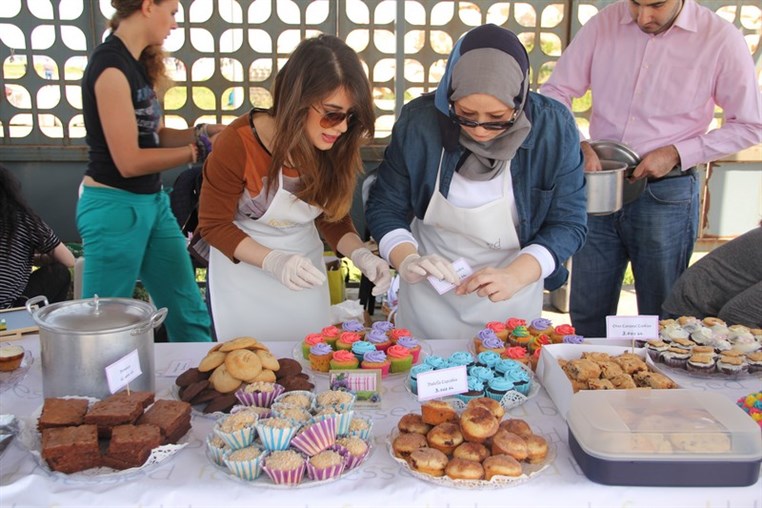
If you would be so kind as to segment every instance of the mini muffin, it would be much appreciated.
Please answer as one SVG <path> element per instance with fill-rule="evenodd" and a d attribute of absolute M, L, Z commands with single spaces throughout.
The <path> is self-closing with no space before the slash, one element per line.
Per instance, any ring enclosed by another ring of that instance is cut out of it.
<path fill-rule="evenodd" d="M 274 403 L 271 408 L 272 416 L 293 420 L 293 421 L 303 425 L 309 422 L 312 418 L 312 414 L 304 408 L 281 403 Z"/>
<path fill-rule="evenodd" d="M 529 436 L 534 435 L 528 423 L 522 419 L 511 419 L 507 419 L 501 422 L 500 423 L 499 428 L 515 434 L 525 439 Z"/>
<path fill-rule="evenodd" d="M 348 434 L 350 425 L 354 415 L 354 410 L 342 411 L 337 407 L 333 406 L 325 406 L 318 410 L 313 417 L 313 421 L 316 421 L 324 419 L 330 419 L 335 422 L 337 435 L 344 435 Z"/>
<path fill-rule="evenodd" d="M 464 442 L 453 450 L 453 457 L 472 461 L 481 462 L 489 456 L 490 456 L 490 451 L 484 444 L 471 442 Z"/>
<path fill-rule="evenodd" d="M 517 477 L 521 476 L 523 473 L 521 465 L 516 459 L 508 455 L 501 454 L 499 455 L 492 455 L 484 460 L 483 465 L 485 475 L 484 480 L 490 480 L 496 476 Z"/>
<path fill-rule="evenodd" d="M 364 440 L 369 439 L 373 425 L 372 419 L 360 416 L 354 416 L 350 422 L 347 435 L 359 437 Z"/>
<path fill-rule="evenodd" d="M 445 475 L 453 479 L 470 480 L 480 480 L 484 478 L 484 468 L 480 462 L 458 458 L 454 458 L 448 462 L 445 469 Z"/>
<path fill-rule="evenodd" d="M 401 418 L 398 423 L 398 428 L 401 432 L 405 432 L 421 434 L 425 436 L 432 427 L 432 425 L 424 422 L 421 415 L 416 413 L 408 413 Z"/>
<path fill-rule="evenodd" d="M 448 457 L 442 452 L 433 448 L 420 448 L 411 453 L 409 460 L 410 465 L 413 470 L 436 477 L 440 477 L 444 476 L 446 467 L 448 463 Z"/>
<path fill-rule="evenodd" d="M 346 469 L 349 470 L 359 465 L 364 461 L 368 454 L 370 449 L 367 442 L 355 436 L 347 436 L 345 437 L 337 438 L 336 444 L 345 448 L 348 452 Z"/>
<path fill-rule="evenodd" d="M 243 405 L 248 406 L 268 407 L 272 404 L 276 397 L 284 392 L 284 387 L 279 384 L 267 382 L 256 382 L 244 385 L 235 392 L 235 396 Z"/>
<path fill-rule="evenodd" d="M 206 443 L 209 454 L 215 463 L 219 465 L 224 465 L 224 457 L 225 453 L 231 450 L 221 438 L 215 434 L 211 434 L 206 438 Z"/>
<path fill-rule="evenodd" d="M 14 345 L 8 345 L 0 347 L 0 371 L 9 372 L 19 368 L 25 355 L 25 351 L 22 346 Z"/>
<path fill-rule="evenodd" d="M 428 443 L 426 438 L 424 435 L 416 433 L 402 433 L 393 440 L 392 447 L 395 456 L 401 458 L 408 459 L 411 453 L 417 449 L 427 447 Z"/>
<path fill-rule="evenodd" d="M 275 484 L 290 485 L 298 485 L 302 481 L 306 467 L 306 462 L 304 457 L 298 452 L 291 450 L 272 451 L 265 459 L 262 468 L 265 472 Z"/>
<path fill-rule="evenodd" d="M 429 447 L 434 448 L 448 455 L 452 453 L 456 447 L 464 441 L 464 438 L 457 423 L 450 422 L 446 422 L 435 426 L 430 430 L 426 437 Z"/>
<path fill-rule="evenodd" d="M 309 458 L 306 465 L 308 477 L 313 480 L 320 481 L 340 476 L 346 467 L 348 451 L 342 447 L 331 447 L 333 448 L 324 450 Z"/>
<path fill-rule="evenodd" d="M 471 442 L 482 443 L 486 441 L 498 431 L 499 427 L 498 421 L 489 410 L 483 407 L 475 406 L 466 409 L 462 414 L 460 420 L 460 430 L 465 440 Z"/>
<path fill-rule="evenodd" d="M 421 404 L 422 421 L 431 425 L 437 425 L 446 422 L 457 421 L 458 417 L 456 410 L 448 402 L 440 400 L 431 400 Z"/>
<path fill-rule="evenodd" d="M 303 408 L 307 410 L 311 410 L 314 404 L 315 396 L 312 392 L 301 390 L 296 390 L 284 393 L 275 398 L 274 402 L 291 405 Z"/>
<path fill-rule="evenodd" d="M 505 454 L 513 457 L 518 461 L 526 460 L 528 456 L 528 449 L 526 441 L 516 434 L 503 430 L 499 430 L 492 439 L 491 450 L 493 455 Z"/>
<path fill-rule="evenodd" d="M 541 436 L 534 434 L 525 438 L 528 453 L 527 456 L 527 461 L 530 463 L 538 463 L 544 461 L 548 453 L 548 445 L 546 440 Z"/>
<path fill-rule="evenodd" d="M 346 391 L 328 390 L 318 394 L 316 398 L 316 405 L 319 407 L 333 406 L 342 412 L 347 411 L 352 409 L 355 401 L 355 394 Z"/>
<path fill-rule="evenodd" d="M 470 400 L 467 407 L 481 406 L 489 410 L 498 421 L 502 419 L 505 414 L 505 410 L 499 402 L 494 400 L 487 397 L 483 397 Z"/>
<path fill-rule="evenodd" d="M 284 450 L 288 448 L 292 439 L 301 426 L 300 424 L 288 419 L 282 418 L 273 417 L 259 420 L 255 426 L 256 430 L 265 449 L 270 450 Z"/>
<path fill-rule="evenodd" d="M 213 432 L 219 437 L 233 450 L 249 446 L 253 442 L 255 435 L 255 427 L 258 420 L 258 415 L 254 412 L 246 410 L 242 410 L 234 414 L 221 418 L 214 427 Z"/>
<path fill-rule="evenodd" d="M 267 454 L 264 450 L 256 446 L 249 446 L 241 449 L 226 452 L 224 459 L 224 463 L 232 473 L 241 478 L 249 481 L 257 479 L 261 473 L 262 463 Z"/>

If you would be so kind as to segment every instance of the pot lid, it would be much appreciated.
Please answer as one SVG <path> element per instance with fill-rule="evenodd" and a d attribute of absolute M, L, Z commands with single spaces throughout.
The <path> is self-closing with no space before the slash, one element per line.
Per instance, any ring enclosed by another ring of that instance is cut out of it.
<path fill-rule="evenodd" d="M 125 298 L 99 298 L 97 296 L 92 299 L 77 300 L 61 302 L 46 306 L 33 313 L 33 317 L 40 327 L 49 329 L 56 332 L 72 333 L 93 332 L 112 332 L 134 328 L 139 324 L 147 322 L 155 311 L 154 307 L 143 301 Z"/>
<path fill-rule="evenodd" d="M 628 164 L 628 169 L 625 175 L 623 186 L 623 204 L 628 204 L 634 201 L 641 195 L 645 188 L 647 182 L 645 178 L 632 182 L 627 178 L 641 161 L 640 157 L 635 151 L 625 144 L 616 141 L 608 140 L 599 140 L 590 142 L 591 146 L 601 160 L 611 160 Z"/>

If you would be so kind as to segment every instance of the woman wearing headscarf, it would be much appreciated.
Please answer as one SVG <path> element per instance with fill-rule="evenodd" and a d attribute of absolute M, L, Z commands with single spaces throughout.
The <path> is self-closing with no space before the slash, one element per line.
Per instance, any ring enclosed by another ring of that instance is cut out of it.
<path fill-rule="evenodd" d="M 487 322 L 515 317 L 530 320 L 541 316 L 543 285 L 552 290 L 564 283 L 568 274 L 562 263 L 583 246 L 586 232 L 586 207 L 582 159 L 574 118 L 561 104 L 529 91 L 529 64 L 527 52 L 514 33 L 491 24 L 471 29 L 456 44 L 448 60 L 445 73 L 434 94 L 423 95 L 403 107 L 368 200 L 366 220 L 373 236 L 379 241 L 380 254 L 396 268 L 401 278 L 396 326 L 406 327 L 416 336 L 429 339 L 463 339 L 475 335 Z M 457 289 L 441 294 L 425 280 L 431 277 L 455 284 Z M 474 272 L 462 279 L 452 263 L 461 257 Z"/>

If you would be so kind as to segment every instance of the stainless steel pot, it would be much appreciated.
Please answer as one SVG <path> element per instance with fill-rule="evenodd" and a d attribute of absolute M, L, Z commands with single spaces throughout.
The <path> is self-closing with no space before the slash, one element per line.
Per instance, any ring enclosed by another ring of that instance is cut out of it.
<path fill-rule="evenodd" d="M 621 162 L 606 160 L 601 160 L 602 170 L 585 173 L 586 184 L 587 212 L 592 215 L 604 215 L 616 212 L 622 208 L 623 204 L 623 189 L 625 172 L 628 168 L 627 164 Z"/>
<path fill-rule="evenodd" d="M 643 179 L 632 181 L 629 178 L 641 160 L 639 155 L 632 149 L 628 146 L 619 142 L 608 140 L 597 140 L 590 143 L 591 146 L 601 160 L 615 161 L 627 164 L 628 168 L 626 172 L 622 191 L 623 197 L 623 205 L 629 204 L 639 198 L 645 189 L 647 180 Z"/>
<path fill-rule="evenodd" d="M 110 395 L 105 368 L 133 351 L 137 350 L 142 375 L 129 383 L 130 389 L 138 391 L 154 391 L 154 343 L 153 330 L 163 322 L 168 312 L 166 308 L 156 310 L 154 306 L 138 300 L 123 298 L 98 298 L 68 301 L 47 305 L 47 297 L 37 296 L 27 302 L 26 307 L 40 328 L 40 338 L 44 397 L 73 395 L 103 398 Z M 42 301 L 45 305 L 42 309 L 36 307 Z"/>

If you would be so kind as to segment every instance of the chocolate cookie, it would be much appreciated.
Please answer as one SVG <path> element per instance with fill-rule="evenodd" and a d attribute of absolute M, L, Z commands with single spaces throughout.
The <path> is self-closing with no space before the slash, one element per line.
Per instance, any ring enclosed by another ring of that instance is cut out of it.
<path fill-rule="evenodd" d="M 208 403 L 203 410 L 204 413 L 224 412 L 227 413 L 238 401 L 234 394 L 224 394 L 217 397 Z"/>
<path fill-rule="evenodd" d="M 287 378 L 293 376 L 302 372 L 302 368 L 298 361 L 288 358 L 279 358 L 278 361 L 280 368 L 276 372 L 276 376 L 278 379 Z"/>
<path fill-rule="evenodd" d="M 203 379 L 208 379 L 210 373 L 200 372 L 197 367 L 193 367 L 180 374 L 176 379 L 175 384 L 180 387 L 186 387 L 190 385 L 195 382 L 199 381 Z"/>
<path fill-rule="evenodd" d="M 179 394 L 181 400 L 185 402 L 189 402 L 195 397 L 203 390 L 208 388 L 210 384 L 208 380 L 204 379 L 193 383 L 182 389 Z"/>
<path fill-rule="evenodd" d="M 280 385 L 284 386 L 286 392 L 291 391 L 299 390 L 303 390 L 310 391 L 314 389 L 314 384 L 306 380 L 302 379 L 298 377 L 294 377 L 289 379 L 280 381 Z"/>
<path fill-rule="evenodd" d="M 202 404 L 210 401 L 218 397 L 224 395 L 217 391 L 212 388 L 209 388 L 202 391 L 191 400 L 189 402 L 193 405 Z"/>

